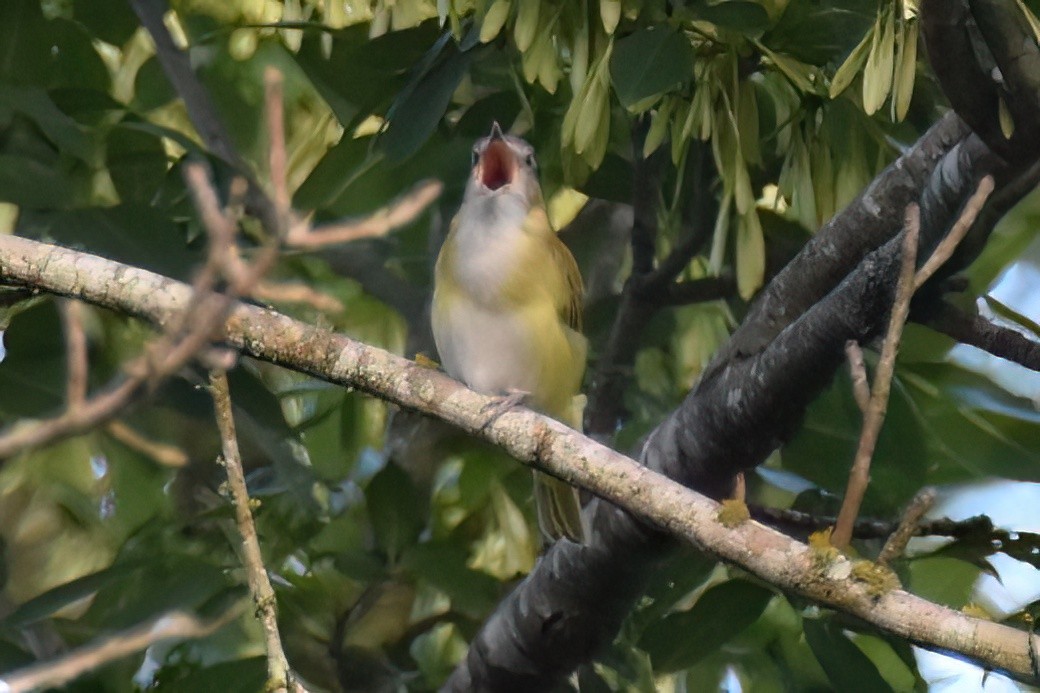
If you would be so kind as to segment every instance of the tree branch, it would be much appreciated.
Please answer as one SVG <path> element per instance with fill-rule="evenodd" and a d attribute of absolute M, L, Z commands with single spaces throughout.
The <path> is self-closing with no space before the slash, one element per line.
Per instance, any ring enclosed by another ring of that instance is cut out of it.
<path fill-rule="evenodd" d="M 976 314 L 969 314 L 948 303 L 944 302 L 935 313 L 924 318 L 924 324 L 962 343 L 970 345 L 994 355 L 1035 371 L 1040 371 L 1040 342 L 1029 338 L 1017 331 L 994 323 Z"/>
<path fill-rule="evenodd" d="M 653 262 L 657 231 L 658 186 L 661 151 L 656 152 L 649 160 L 642 157 L 642 132 L 637 125 L 633 132 L 633 152 L 637 163 L 634 174 L 632 247 L 633 268 L 622 292 L 619 306 L 606 343 L 593 371 L 587 395 L 585 430 L 594 436 L 605 437 L 613 434 L 625 414 L 624 397 L 645 327 L 660 308 L 726 298 L 736 289 L 732 277 L 715 277 L 676 283 L 675 278 L 688 264 L 707 236 L 701 228 L 691 228 L 684 239 L 655 268 Z M 705 186 L 693 185 L 700 214 L 694 222 L 706 227 L 703 211 L 709 208 Z M 692 170 L 696 183 L 700 182 L 705 157 L 697 146 Z"/>
<path fill-rule="evenodd" d="M 956 521 L 948 518 L 940 518 L 917 523 L 913 536 L 944 536 L 956 538 L 979 536 L 1000 540 L 1005 544 L 1009 539 L 1010 531 L 995 528 L 991 519 L 983 514 Z M 781 527 L 790 531 L 799 531 L 807 534 L 819 531 L 835 525 L 836 517 L 820 515 L 789 509 L 783 509 L 749 505 L 749 512 L 755 520 L 776 527 Z M 859 518 L 854 525 L 854 536 L 860 539 L 877 539 L 887 537 L 897 531 L 899 524 L 891 521 Z"/>
<path fill-rule="evenodd" d="M 863 418 L 863 425 L 849 479 L 846 492 L 831 539 L 832 545 L 840 549 L 846 549 L 851 539 L 854 521 L 858 514 L 869 483 L 869 471 L 875 447 L 885 418 L 898 347 L 913 295 L 917 252 L 920 229 L 920 214 L 916 204 L 910 204 L 906 211 L 906 219 L 901 247 L 900 267 L 893 305 L 871 391 L 869 403 Z"/>
<path fill-rule="evenodd" d="M 56 660 L 35 664 L 3 675 L 0 679 L 0 689 L 7 693 L 27 693 L 61 686 L 88 672 L 164 641 L 202 638 L 212 634 L 242 614 L 245 602 L 241 602 L 212 621 L 203 621 L 193 615 L 179 611 L 173 611 L 151 621 L 74 650 Z"/>
<path fill-rule="evenodd" d="M 265 638 L 268 677 L 267 690 L 303 690 L 293 679 L 278 630 L 276 598 L 265 567 L 252 515 L 251 502 L 247 488 L 235 430 L 229 387 L 225 371 L 213 371 L 210 375 L 210 389 L 214 404 L 217 423 L 222 443 L 223 465 L 227 472 L 228 484 L 235 513 L 236 526 L 242 539 L 241 554 L 247 573 L 249 586 Z"/>
<path fill-rule="evenodd" d="M 404 407 L 424 411 L 498 445 L 518 459 L 588 489 L 610 503 L 595 501 L 598 531 L 624 530 L 634 550 L 621 561 L 636 571 L 628 576 L 630 587 L 653 565 L 640 564 L 641 557 L 661 553 L 662 542 L 646 540 L 655 534 L 630 523 L 614 503 L 720 557 L 745 568 L 780 588 L 857 616 L 878 627 L 927 647 L 955 651 L 987 666 L 1026 680 L 1032 676 L 1030 656 L 1040 652 L 1040 638 L 1003 625 L 976 619 L 897 590 L 875 597 L 864 583 L 830 577 L 835 571 L 820 571 L 814 551 L 776 531 L 750 521 L 730 528 L 717 522 L 718 504 L 549 419 L 525 409 L 510 410 L 486 427 L 485 407 L 492 401 L 437 372 L 388 353 L 259 307 L 236 304 L 228 315 L 223 341 L 251 356 L 367 392 Z M 0 279 L 91 302 L 158 323 L 174 317 L 195 299 L 190 286 L 151 273 L 82 253 L 13 236 L 1 236 L 0 241 Z M 594 541 L 586 546 L 561 541 L 543 558 L 532 577 L 544 577 L 547 569 L 558 570 L 574 559 L 599 568 L 617 561 L 617 556 Z M 542 636 L 550 645 L 559 634 L 572 632 L 575 614 L 557 614 Z M 568 589 L 595 598 L 599 587 L 556 579 L 553 590 Z M 461 669 L 448 686 L 461 690 L 474 681 L 469 669 Z M 559 671 L 552 669 L 527 674 L 537 682 L 555 681 Z M 552 606 L 551 600 L 527 604 L 534 610 Z M 877 294 L 879 284 L 869 283 L 863 289 Z M 494 679 L 479 679 L 480 685 L 494 685 Z M 492 621 L 509 618 L 500 610 Z M 473 648 L 488 644 L 479 637 Z"/>

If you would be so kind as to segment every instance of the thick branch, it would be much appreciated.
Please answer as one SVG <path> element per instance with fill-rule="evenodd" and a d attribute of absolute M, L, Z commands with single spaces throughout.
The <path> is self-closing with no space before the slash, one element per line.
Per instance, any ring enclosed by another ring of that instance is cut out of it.
<path fill-rule="evenodd" d="M 865 254 L 882 245 L 897 234 L 902 224 L 902 212 L 909 203 L 917 200 L 941 158 L 965 138 L 969 130 L 958 117 L 951 113 L 940 120 L 909 150 L 881 173 L 843 212 L 833 218 L 819 230 L 793 260 L 763 289 L 745 320 L 714 361 L 720 366 L 732 358 L 755 353 L 830 291 L 861 261 Z M 922 201 L 922 217 L 927 220 L 926 207 Z M 982 156 L 973 152 L 972 159 Z"/>
<path fill-rule="evenodd" d="M 1039 132 L 1035 125 L 1040 113 L 1040 50 L 1020 7 L 1014 2 L 1003 0 L 969 0 L 970 9 L 981 34 L 999 69 L 1006 101 L 1013 118 L 1013 130 L 1010 141 L 1013 159 L 1018 161 L 1035 159 Z"/>
<path fill-rule="evenodd" d="M 441 374 L 388 353 L 259 307 L 236 304 L 228 316 L 224 341 L 254 357 L 361 390 L 402 406 L 427 412 L 502 447 L 519 460 L 537 466 L 638 514 L 642 518 L 750 571 L 778 587 L 852 614 L 878 627 L 928 647 L 959 652 L 989 667 L 1023 678 L 1032 676 L 1030 653 L 1040 653 L 1040 638 L 1002 625 L 975 619 L 897 590 L 875 598 L 861 582 L 834 579 L 816 566 L 816 556 L 808 547 L 752 521 L 730 528 L 717 522 L 718 504 L 549 419 L 524 409 L 509 411 L 488 425 L 484 409 L 491 401 Z M 88 301 L 161 324 L 177 314 L 194 299 L 188 285 L 89 255 L 13 236 L 0 236 L 0 279 Z M 654 533 L 629 522 L 625 514 L 606 503 L 598 502 L 596 531 L 625 530 L 635 551 L 620 563 L 639 568 L 629 574 L 630 584 L 639 582 L 645 566 L 638 563 L 661 543 L 645 540 Z M 574 559 L 595 565 L 618 561 L 595 540 L 586 546 L 561 541 L 542 560 L 537 573 L 542 575 Z M 543 634 L 547 642 L 573 626 L 572 614 L 557 614 Z M 588 593 L 589 586 L 556 580 L 555 588 Z M 537 683 L 556 680 L 559 671 L 529 673 Z M 869 282 L 861 288 L 881 294 L 876 283 Z M 468 670 L 452 684 L 465 687 Z M 552 601 L 528 603 L 533 608 L 552 606 Z"/>
<path fill-rule="evenodd" d="M 998 115 L 999 96 L 994 81 L 984 68 L 978 63 L 968 27 L 970 14 L 965 0 L 926 0 L 919 5 L 923 37 L 929 61 L 942 89 L 954 110 L 989 147 L 1006 158 L 1011 154 L 1010 144 L 1001 131 Z"/>
<path fill-rule="evenodd" d="M 978 138 L 964 137 L 964 127 L 955 118 L 938 124 L 835 219 L 771 282 L 732 339 L 713 360 L 683 404 L 657 427 L 644 446 L 642 461 L 656 471 L 717 499 L 730 495 L 736 475 L 757 465 L 796 431 L 804 411 L 841 365 L 845 340 L 870 338 L 880 330 L 891 306 L 901 243 L 894 211 L 904 206 L 899 200 L 921 199 L 922 221 L 919 255 L 928 256 L 940 241 L 979 178 L 996 164 Z M 452 682 L 458 691 L 473 685 L 507 688 L 540 687 L 560 680 L 611 638 L 669 546 L 665 538 L 633 518 L 600 507 L 593 510 L 593 540 L 581 550 L 558 543 L 520 586 L 510 594 L 474 641 L 466 661 L 457 669 Z"/>

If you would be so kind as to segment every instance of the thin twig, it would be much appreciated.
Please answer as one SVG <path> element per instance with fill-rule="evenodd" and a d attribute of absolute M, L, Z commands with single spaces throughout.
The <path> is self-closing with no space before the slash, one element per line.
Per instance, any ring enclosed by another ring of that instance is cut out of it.
<path fill-rule="evenodd" d="M 88 430 L 116 416 L 126 405 L 142 383 L 141 379 L 131 378 L 122 381 L 94 396 L 77 409 L 67 409 L 56 417 L 38 422 L 17 424 L 0 437 L 0 460 L 7 459 L 22 451 L 35 448 Z"/>
<path fill-rule="evenodd" d="M 0 689 L 6 693 L 25 693 L 62 686 L 87 672 L 146 649 L 151 646 L 164 641 L 202 638 L 212 634 L 239 616 L 247 602 L 241 601 L 214 620 L 204 621 L 195 616 L 182 611 L 174 611 L 147 622 L 72 651 L 57 659 L 32 665 L 4 675 L 0 679 Z"/>
<path fill-rule="evenodd" d="M 203 165 L 190 162 L 185 168 L 185 179 L 196 203 L 209 237 L 206 263 L 193 282 L 194 300 L 186 303 L 187 308 L 167 323 L 163 334 L 145 345 L 142 355 L 123 366 L 125 376 L 120 376 L 98 394 L 48 420 L 17 425 L 0 437 L 0 460 L 6 459 L 21 451 L 41 446 L 104 424 L 115 418 L 148 383 L 153 387 L 184 365 L 215 338 L 235 297 L 247 293 L 270 267 L 277 256 L 277 246 L 269 246 L 260 253 L 249 270 L 231 281 L 226 294 L 214 293 L 218 277 L 229 267 L 236 226 L 220 209 L 216 194 Z"/>
<path fill-rule="evenodd" d="M 870 388 L 868 382 L 863 352 L 858 343 L 850 339 L 846 344 L 845 348 L 849 364 L 853 395 L 856 402 L 862 414 L 867 414 L 871 397 Z"/>
<path fill-rule="evenodd" d="M 323 313 L 334 314 L 343 313 L 346 309 L 343 303 L 338 299 L 330 294 L 319 291 L 301 282 L 274 282 L 262 281 L 257 284 L 250 295 L 258 301 L 265 303 L 289 303 L 307 305 Z"/>
<path fill-rule="evenodd" d="M 264 565 L 250 506 L 250 502 L 237 440 L 228 383 L 225 371 L 212 371 L 210 375 L 210 389 L 214 401 L 217 424 L 221 435 L 224 465 L 227 471 L 228 482 L 235 511 L 236 526 L 242 538 L 242 559 L 246 567 L 249 587 L 256 605 L 256 613 L 264 633 L 267 654 L 268 676 L 268 690 L 287 688 L 293 684 L 289 667 L 282 645 L 277 623 L 276 598 Z"/>
<path fill-rule="evenodd" d="M 76 410 L 83 406 L 87 398 L 88 382 L 88 350 L 87 339 L 83 324 L 83 307 L 80 302 L 70 299 L 59 299 L 59 307 L 66 345 L 67 383 L 66 388 L 66 405 L 69 410 Z"/>
<path fill-rule="evenodd" d="M 869 473 L 872 457 L 885 416 L 898 347 L 913 291 L 913 283 L 920 223 L 920 213 L 917 204 L 907 206 L 900 271 L 893 306 L 876 373 L 871 396 L 857 450 L 850 474 L 845 495 L 830 542 L 837 548 L 846 548 L 851 540 L 853 527 L 869 482 Z"/>
<path fill-rule="evenodd" d="M 281 72 L 273 66 L 266 66 L 264 73 L 265 103 L 266 120 L 269 144 L 268 149 L 269 171 L 274 192 L 273 200 L 279 216 L 284 220 L 290 209 L 290 204 L 287 179 L 287 157 L 284 128 L 283 81 Z"/>
<path fill-rule="evenodd" d="M 112 420 L 105 427 L 106 432 L 125 446 L 142 454 L 162 465 L 174 468 L 184 467 L 188 464 L 189 458 L 186 452 L 178 447 L 150 440 L 119 420 Z"/>
<path fill-rule="evenodd" d="M 437 199 L 443 190 L 443 184 L 436 180 L 425 180 L 418 183 L 388 206 L 360 220 L 331 223 L 313 228 L 306 224 L 292 224 L 286 238 L 286 245 L 302 249 L 311 249 L 363 239 L 383 236 L 395 229 L 410 223 L 415 219 Z"/>
<path fill-rule="evenodd" d="M 914 278 L 914 291 L 918 290 L 951 256 L 972 226 L 987 199 L 994 190 L 994 178 L 988 174 L 980 182 L 975 191 L 966 203 L 961 214 L 955 224 L 937 246 L 929 258 L 917 272 Z"/>
<path fill-rule="evenodd" d="M 937 494 L 936 490 L 932 487 L 926 487 L 917 493 L 905 511 L 896 530 L 889 537 L 885 543 L 876 561 L 880 565 L 887 565 L 902 555 L 911 538 L 917 534 L 917 530 L 922 518 L 934 504 Z"/>

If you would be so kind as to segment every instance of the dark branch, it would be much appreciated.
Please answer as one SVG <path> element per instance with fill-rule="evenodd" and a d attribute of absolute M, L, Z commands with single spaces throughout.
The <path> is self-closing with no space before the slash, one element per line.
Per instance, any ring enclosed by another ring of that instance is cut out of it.
<path fill-rule="evenodd" d="M 644 157 L 642 151 L 649 124 L 649 117 L 637 119 L 632 128 L 632 138 L 634 165 L 633 186 L 633 205 L 634 215 L 631 242 L 632 249 L 633 275 L 645 275 L 653 269 L 655 257 L 658 228 L 658 200 L 660 193 L 660 178 L 662 163 L 660 149 L 649 157 Z"/>
<path fill-rule="evenodd" d="M 616 317 L 606 343 L 593 372 L 589 388 L 584 430 L 593 437 L 611 435 L 626 414 L 623 401 L 644 330 L 660 308 L 725 298 L 733 293 L 733 279 L 724 277 L 677 283 L 675 279 L 704 244 L 710 224 L 707 220 L 709 212 L 714 212 L 714 205 L 705 181 L 708 158 L 702 147 L 694 145 L 688 166 L 694 200 L 691 206 L 695 219 L 680 242 L 655 269 L 652 263 L 652 244 L 649 264 L 644 257 L 636 263 L 636 255 L 645 253 L 650 235 L 656 236 L 657 183 L 659 162 L 650 161 L 637 165 L 634 187 L 634 216 L 632 237 L 633 271 L 625 285 Z M 636 158 L 641 161 L 642 141 L 635 137 Z"/>
<path fill-rule="evenodd" d="M 170 9 L 166 0 L 129 0 L 130 5 L 155 43 L 157 58 L 171 84 L 184 102 L 189 118 L 208 149 L 246 179 L 248 186 L 246 209 L 260 220 L 271 234 L 281 226 L 275 205 L 259 185 L 250 168 L 239 154 L 206 88 L 192 69 L 188 55 L 176 45 L 164 22 L 164 16 Z"/>
<path fill-rule="evenodd" d="M 967 127 L 955 114 L 948 114 L 919 139 L 916 145 L 889 166 L 842 212 L 826 223 L 790 263 L 762 290 L 744 321 L 721 351 L 715 364 L 723 364 L 734 358 L 757 353 L 778 334 L 830 291 L 858 264 L 867 253 L 885 243 L 900 230 L 905 206 L 918 198 L 941 158 L 967 136 Z M 922 215 L 926 216 L 925 206 L 922 202 Z"/>
<path fill-rule="evenodd" d="M 920 197 L 924 188 L 951 185 L 963 195 L 973 190 L 981 169 L 991 162 L 973 148 L 953 147 L 966 133 L 958 119 L 948 118 L 938 124 L 823 231 L 776 277 L 735 337 L 740 342 L 712 364 L 681 406 L 652 433 L 644 447 L 641 460 L 651 468 L 715 498 L 729 494 L 736 473 L 753 468 L 795 431 L 807 406 L 844 361 L 844 345 L 847 339 L 863 340 L 875 335 L 887 319 L 899 264 L 901 236 L 896 233 L 905 203 Z M 674 545 L 660 533 L 597 499 L 587 510 L 592 516 L 593 536 L 587 545 L 557 542 L 523 583 L 504 601 L 473 642 L 466 660 L 455 670 L 447 689 L 536 690 L 550 688 L 611 638 L 651 573 Z M 929 213 L 922 217 L 920 256 L 927 257 L 959 213 L 961 200 L 938 189 L 928 189 Z M 942 176 L 931 178 L 932 169 L 945 151 L 948 167 Z"/>
<path fill-rule="evenodd" d="M 1011 153 L 1010 144 L 1001 131 L 998 114 L 999 95 L 995 84 L 987 70 L 979 64 L 969 28 L 970 13 L 964 0 L 924 0 L 920 9 L 923 37 L 930 64 L 953 109 L 992 150 L 1007 158 Z"/>
<path fill-rule="evenodd" d="M 1040 114 L 1040 49 L 1018 4 L 1001 0 L 970 0 L 971 13 L 988 48 L 999 68 L 1007 105 L 1013 117 L 1014 127 L 1010 140 L 1013 160 L 1020 161 L 1035 159 L 1039 133 L 1033 125 Z"/>
<path fill-rule="evenodd" d="M 834 525 L 836 517 L 819 515 L 793 510 L 749 505 L 749 510 L 753 519 L 786 531 L 798 534 L 807 534 L 825 529 Z M 956 538 L 972 537 L 992 535 L 996 539 L 1006 539 L 1009 532 L 995 528 L 991 519 L 983 514 L 962 520 L 952 520 L 948 518 L 941 518 L 923 521 L 916 526 L 915 536 L 946 536 Z M 869 518 L 862 518 L 857 520 L 854 526 L 854 536 L 859 539 L 881 539 L 889 536 L 898 528 L 898 522 Z"/>
<path fill-rule="evenodd" d="M 940 332 L 949 336 L 961 343 L 976 347 L 993 355 L 1013 362 L 1035 371 L 1040 371 L 1040 342 L 1029 338 L 1017 331 L 994 323 L 976 314 L 969 314 L 948 303 L 944 303 L 938 311 L 925 319 L 924 323 Z"/>

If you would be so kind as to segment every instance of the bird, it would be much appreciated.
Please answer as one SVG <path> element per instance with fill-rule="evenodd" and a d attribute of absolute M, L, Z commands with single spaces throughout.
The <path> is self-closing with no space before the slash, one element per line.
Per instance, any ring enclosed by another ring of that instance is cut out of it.
<path fill-rule="evenodd" d="M 459 208 L 436 260 L 431 315 L 432 329 L 441 364 L 447 374 L 479 392 L 498 397 L 500 413 L 520 402 L 573 427 L 580 428 L 581 410 L 578 397 L 586 364 L 587 342 L 581 331 L 583 284 L 576 260 L 551 225 L 538 177 L 534 149 L 526 140 L 506 134 L 495 121 L 488 136 L 477 140 L 472 149 L 472 167 Z M 546 544 L 565 538 L 580 543 L 585 539 L 577 490 L 558 478 L 534 471 L 534 496 L 541 534 Z"/>

